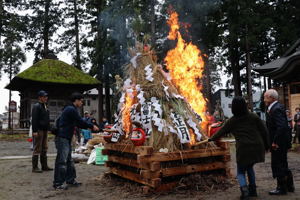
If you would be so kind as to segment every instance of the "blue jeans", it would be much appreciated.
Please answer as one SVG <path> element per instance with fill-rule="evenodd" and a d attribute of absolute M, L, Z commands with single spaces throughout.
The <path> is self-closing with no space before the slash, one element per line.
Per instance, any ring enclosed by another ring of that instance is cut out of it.
<path fill-rule="evenodd" d="M 244 166 L 237 164 L 237 178 L 240 185 L 240 187 L 248 186 L 247 185 L 246 177 L 246 173 L 247 171 L 249 185 L 256 185 L 255 180 L 255 173 L 253 168 L 254 164 L 251 164 L 247 166 Z"/>
<path fill-rule="evenodd" d="M 55 186 L 62 185 L 64 182 L 71 183 L 75 180 L 76 176 L 76 172 L 73 160 L 71 156 L 72 150 L 71 141 L 65 138 L 60 137 L 56 137 L 55 140 L 55 145 L 57 150 L 57 154 L 55 162 L 54 179 L 53 185 Z"/>

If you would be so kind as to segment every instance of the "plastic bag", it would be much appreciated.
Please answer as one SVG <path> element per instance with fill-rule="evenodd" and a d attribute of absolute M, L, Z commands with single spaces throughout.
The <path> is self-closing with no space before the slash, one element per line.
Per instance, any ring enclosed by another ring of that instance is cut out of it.
<path fill-rule="evenodd" d="M 96 157 L 96 149 L 93 149 L 87 162 L 87 164 L 91 164 L 95 163 Z"/>

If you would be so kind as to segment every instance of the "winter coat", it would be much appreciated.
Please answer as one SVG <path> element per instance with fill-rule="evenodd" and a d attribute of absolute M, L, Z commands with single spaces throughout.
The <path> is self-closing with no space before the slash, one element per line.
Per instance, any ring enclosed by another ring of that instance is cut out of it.
<path fill-rule="evenodd" d="M 34 103 L 32 110 L 32 132 L 34 133 L 38 131 L 39 130 L 49 130 L 50 126 L 49 110 L 47 109 L 46 104 L 39 102 L 35 104 Z"/>
<path fill-rule="evenodd" d="M 73 104 L 65 107 L 61 115 L 58 123 L 59 125 L 59 130 L 57 136 L 71 140 L 73 136 L 75 128 L 76 127 L 77 127 L 85 129 L 89 128 L 93 128 L 93 124 L 90 123 L 85 121 L 79 114 L 77 109 Z"/>
<path fill-rule="evenodd" d="M 268 133 L 266 127 L 262 120 L 254 113 L 247 113 L 246 115 L 239 117 L 234 116 L 230 118 L 216 134 L 212 136 L 211 140 L 215 140 L 223 136 L 228 133 L 232 133 L 234 135 L 236 142 L 236 162 L 240 165 L 245 166 L 256 163 L 260 162 L 264 162 L 265 158 L 265 152 L 268 148 L 269 150 Z"/>

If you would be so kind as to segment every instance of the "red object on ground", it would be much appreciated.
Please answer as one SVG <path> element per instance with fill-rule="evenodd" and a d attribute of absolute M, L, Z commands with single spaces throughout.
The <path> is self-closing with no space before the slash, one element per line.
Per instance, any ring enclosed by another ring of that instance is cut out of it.
<path fill-rule="evenodd" d="M 139 138 L 131 138 L 131 140 L 135 146 L 139 146 L 143 145 L 146 139 L 146 135 L 143 129 L 141 128 L 134 128 L 133 131 L 137 131 L 141 133 L 141 137 Z"/>
<path fill-rule="evenodd" d="M 217 131 L 218 133 L 218 130 L 222 127 L 223 123 L 221 122 L 216 122 L 218 123 L 214 123 L 210 125 L 209 132 L 209 137 L 213 136 Z"/>
<path fill-rule="evenodd" d="M 28 138 L 27 140 L 28 142 L 32 142 L 33 139 L 32 138 Z"/>
<path fill-rule="evenodd" d="M 107 125 L 103 127 L 106 129 L 110 129 L 114 126 L 112 125 Z"/>

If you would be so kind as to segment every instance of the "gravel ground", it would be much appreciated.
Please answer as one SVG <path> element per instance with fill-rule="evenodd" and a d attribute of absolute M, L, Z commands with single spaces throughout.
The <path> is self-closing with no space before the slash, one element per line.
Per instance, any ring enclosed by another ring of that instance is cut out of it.
<path fill-rule="evenodd" d="M 78 188 L 70 188 L 66 191 L 56 191 L 52 189 L 53 172 L 44 172 L 40 174 L 35 174 L 31 173 L 31 159 L 14 159 L 12 160 L 0 160 L 0 200 L 39 200 L 43 199 L 56 200 L 81 200 L 90 199 L 99 200 L 101 199 L 106 200 L 129 199 L 133 200 L 142 199 L 151 199 L 172 200 L 176 199 L 197 200 L 238 200 L 240 193 L 236 181 L 233 186 L 226 190 L 213 190 L 204 192 L 190 191 L 185 190 L 179 191 L 173 191 L 166 194 L 153 194 L 145 196 L 137 191 L 138 186 L 125 188 L 124 185 L 135 185 L 128 182 L 118 182 L 112 185 L 112 180 L 100 179 L 107 170 L 104 166 L 88 165 L 84 163 L 76 164 L 76 168 L 79 181 L 84 184 Z M 274 197 L 268 195 L 268 191 L 275 187 L 275 180 L 271 179 L 270 162 L 270 154 L 267 154 L 266 162 L 255 165 L 259 197 L 251 199 L 266 200 L 272 199 L 289 200 L 300 200 L 300 153 L 289 152 L 289 164 L 294 174 L 296 189 L 296 193 L 290 193 L 286 196 Z M 15 141 L 0 141 L 0 158 L 4 156 L 31 156 L 30 144 L 27 141 L 21 140 Z M 53 140 L 49 140 L 49 153 L 55 153 Z M 54 166 L 54 157 L 50 157 L 49 162 L 50 166 Z M 232 166 L 234 174 L 235 163 L 233 158 Z"/>

